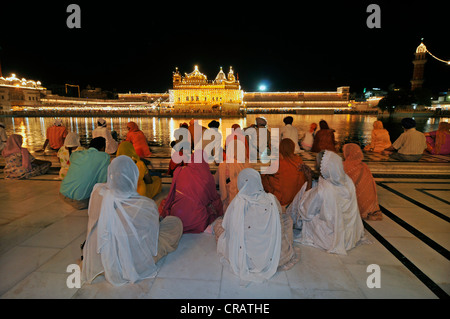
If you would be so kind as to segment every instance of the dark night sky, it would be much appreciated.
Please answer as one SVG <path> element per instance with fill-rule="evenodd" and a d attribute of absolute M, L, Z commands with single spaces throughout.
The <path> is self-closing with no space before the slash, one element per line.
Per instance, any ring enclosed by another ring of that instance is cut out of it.
<path fill-rule="evenodd" d="M 53 84 L 79 84 L 83 89 L 87 84 L 119 92 L 164 92 L 172 87 L 172 72 L 177 65 L 182 73 L 190 73 L 196 64 L 210 79 L 214 79 L 221 65 L 226 73 L 231 65 L 238 75 L 244 91 L 256 91 L 261 81 L 266 81 L 269 91 L 306 91 L 335 90 L 338 86 L 349 85 L 351 92 L 361 92 L 364 87 L 387 89 L 391 83 L 408 89 L 413 67 L 412 62 L 414 52 L 423 36 L 426 47 L 435 55 L 446 60 L 450 60 L 450 52 L 448 19 L 450 6 L 442 1 L 267 1 L 224 1 L 194 2 L 166 1 L 74 1 L 12 2 L 2 4 L 0 24 L 0 59 L 4 77 L 14 73 L 18 76 L 41 81 L 47 87 Z M 450 87 L 450 67 L 429 57 L 425 69 L 425 86 L 434 92 L 445 91 Z M 381 6 L 381 29 L 369 29 L 365 23 L 369 13 L 365 10 L 371 2 Z M 68 29 L 66 8 L 72 2 L 81 6 L 81 29 Z"/>

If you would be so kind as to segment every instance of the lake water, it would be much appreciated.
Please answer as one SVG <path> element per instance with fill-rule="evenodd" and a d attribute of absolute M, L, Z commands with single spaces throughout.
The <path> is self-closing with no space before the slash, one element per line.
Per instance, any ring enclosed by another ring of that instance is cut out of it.
<path fill-rule="evenodd" d="M 403 132 L 400 124 L 401 116 L 378 118 L 374 115 L 337 114 L 321 115 L 292 115 L 294 120 L 293 124 L 301 132 L 307 131 L 311 123 L 318 123 L 322 119 L 328 122 L 330 127 L 336 130 L 336 140 L 340 142 L 354 141 L 364 145 L 369 143 L 374 120 L 380 119 L 390 134 L 392 143 Z M 147 137 L 148 141 L 167 147 L 173 138 L 173 132 L 184 122 L 189 122 L 190 118 L 126 117 L 104 117 L 108 124 L 108 128 L 117 132 L 120 139 L 124 139 L 127 133 L 126 124 L 130 121 L 136 122 Z M 22 146 L 34 150 L 41 148 L 45 141 L 47 128 L 53 124 L 55 118 L 49 117 L 2 117 L 0 121 L 5 124 L 7 135 L 20 134 L 24 137 Z M 87 145 L 91 138 L 91 132 L 96 127 L 97 117 L 61 117 L 62 121 L 69 131 L 77 132 L 80 136 L 82 145 Z M 226 130 L 236 123 L 243 128 L 255 123 L 255 118 L 262 115 L 250 114 L 245 118 L 216 118 L 221 123 L 219 130 L 225 138 Z M 449 121 L 449 118 L 415 117 L 418 131 L 427 132 L 437 130 L 440 121 Z M 263 116 L 267 119 L 269 128 L 279 128 L 284 126 L 283 119 L 288 114 L 264 114 Z M 199 119 L 205 127 L 214 119 L 209 118 Z"/>

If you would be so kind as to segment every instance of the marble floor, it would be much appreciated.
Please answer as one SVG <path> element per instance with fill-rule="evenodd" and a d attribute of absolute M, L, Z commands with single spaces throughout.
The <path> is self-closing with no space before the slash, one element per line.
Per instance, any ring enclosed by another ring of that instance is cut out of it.
<path fill-rule="evenodd" d="M 383 221 L 366 222 L 366 235 L 373 243 L 356 247 L 345 256 L 330 254 L 315 248 L 295 244 L 300 254 L 300 261 L 290 270 L 276 273 L 269 281 L 261 284 L 252 283 L 246 287 L 240 286 L 239 279 L 220 263 L 213 234 L 183 234 L 177 250 L 158 262 L 159 271 L 155 278 L 119 287 L 111 286 L 101 275 L 91 284 L 85 284 L 78 288 L 69 288 L 67 266 L 80 263 L 80 245 L 85 239 L 88 218 L 87 210 L 77 211 L 62 202 L 58 196 L 59 184 L 56 173 L 22 181 L 0 179 L 0 299 L 34 299 L 38 298 L 75 299 L 273 299 L 430 299 L 447 298 L 450 293 L 450 263 L 448 259 L 448 249 L 450 245 L 450 226 L 448 220 L 450 213 L 449 197 L 450 179 L 435 180 L 421 179 L 377 178 L 380 205 L 389 213 L 396 216 L 417 231 L 413 233 L 385 214 Z M 369 288 L 367 282 L 372 273 L 367 267 L 373 264 L 380 266 L 380 288 Z M 164 184 L 163 193 L 154 199 L 159 203 L 170 188 L 170 180 Z"/>

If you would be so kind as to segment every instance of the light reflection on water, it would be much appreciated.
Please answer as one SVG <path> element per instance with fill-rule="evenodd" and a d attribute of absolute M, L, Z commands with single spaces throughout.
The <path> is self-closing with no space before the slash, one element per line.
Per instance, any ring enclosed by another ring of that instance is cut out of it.
<path fill-rule="evenodd" d="M 336 129 L 336 140 L 340 142 L 347 141 L 353 141 L 365 145 L 369 143 L 373 124 L 377 119 L 376 115 L 333 114 L 327 115 L 293 115 L 294 120 L 293 125 L 298 128 L 299 132 L 306 132 L 312 122 L 318 123 L 322 119 L 328 122 L 330 128 Z M 130 121 L 136 122 L 149 141 L 166 146 L 173 140 L 173 132 L 184 122 L 188 123 L 191 118 L 124 117 L 105 118 L 109 129 L 117 131 L 119 139 L 124 139 L 127 133 L 126 124 Z M 35 150 L 41 148 L 45 141 L 47 128 L 53 124 L 55 118 L 49 117 L 5 117 L 0 119 L 5 125 L 8 136 L 15 133 L 23 136 L 23 146 Z M 97 117 L 62 117 L 62 121 L 69 131 L 74 131 L 79 134 L 83 145 L 88 145 L 97 121 Z M 262 115 L 250 114 L 245 118 L 218 118 L 220 125 L 219 129 L 225 141 L 226 129 L 237 123 L 243 128 L 255 123 L 255 118 Z M 437 130 L 440 121 L 449 121 L 449 118 L 438 118 L 416 117 L 417 130 L 424 132 Z M 392 143 L 403 131 L 400 124 L 401 117 L 380 118 L 386 128 L 390 133 Z M 283 118 L 289 114 L 264 114 L 263 116 L 267 119 L 269 128 L 280 128 L 284 126 Z M 206 127 L 213 118 L 197 118 L 202 121 L 202 125 Z"/>

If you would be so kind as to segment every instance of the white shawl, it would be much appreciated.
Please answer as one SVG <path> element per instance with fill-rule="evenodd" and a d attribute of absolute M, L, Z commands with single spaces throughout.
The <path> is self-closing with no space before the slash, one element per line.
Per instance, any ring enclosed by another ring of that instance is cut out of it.
<path fill-rule="evenodd" d="M 247 168 L 240 172 L 238 179 L 239 192 L 227 209 L 222 225 L 225 231 L 221 235 L 218 240 L 217 250 L 222 262 L 228 263 L 233 273 L 239 276 L 241 280 L 246 281 L 262 282 L 272 277 L 276 272 L 279 262 L 281 250 L 281 228 L 279 210 L 275 196 L 264 191 L 259 173 L 253 169 Z"/>
<path fill-rule="evenodd" d="M 118 286 L 128 283 L 134 283 L 142 279 L 155 277 L 157 269 L 153 257 L 157 255 L 157 249 L 159 233 L 159 215 L 155 202 L 149 198 L 141 196 L 136 192 L 139 173 L 137 166 L 128 156 L 119 156 L 112 161 L 108 169 L 108 179 L 106 184 L 96 184 L 92 192 L 88 212 L 89 216 L 87 236 L 83 252 L 82 280 L 91 283 L 96 276 L 104 272 L 106 278 L 111 284 Z"/>
<path fill-rule="evenodd" d="M 350 250 L 363 241 L 367 241 L 364 235 L 364 227 L 359 212 L 355 190 L 355 187 L 351 178 L 346 175 L 343 169 L 342 159 L 335 153 L 330 151 L 326 151 L 323 157 L 320 169 L 322 174 L 316 186 L 306 192 L 306 182 L 286 211 L 293 219 L 295 228 L 301 228 L 301 232 L 300 243 L 328 250 L 326 252 L 347 255 L 346 251 Z"/>

